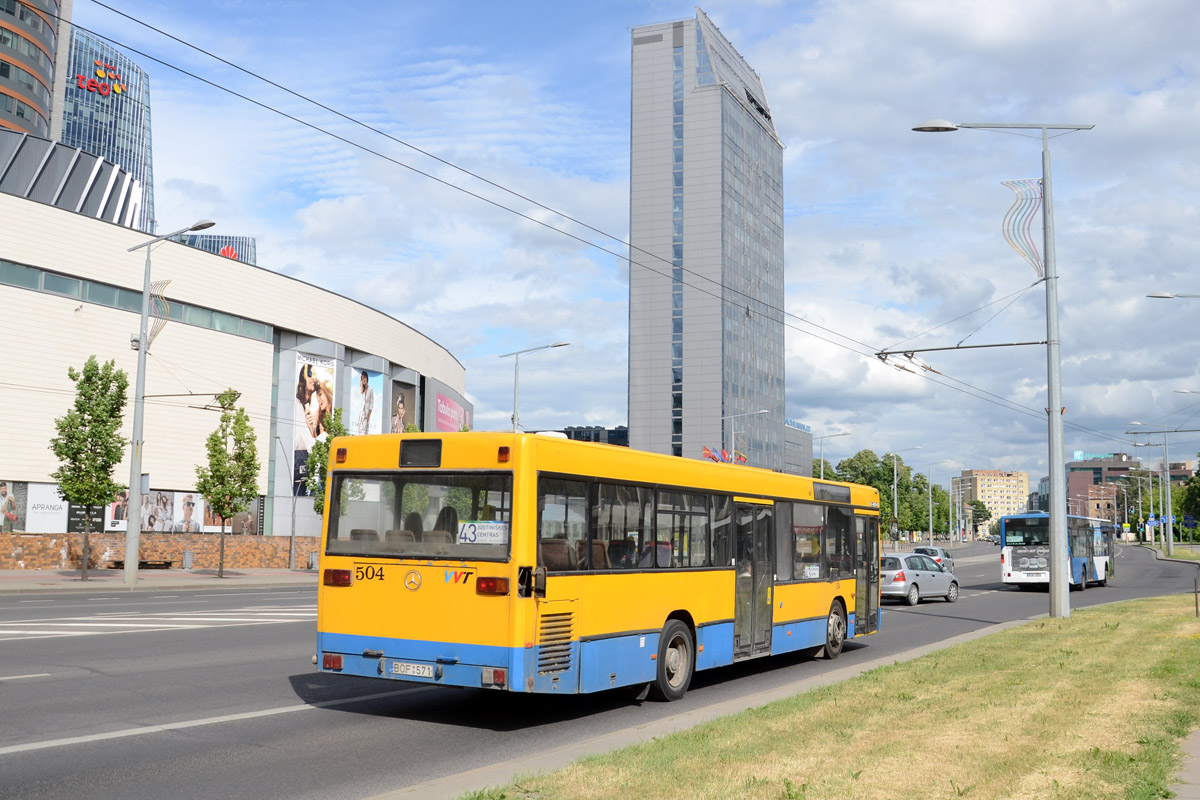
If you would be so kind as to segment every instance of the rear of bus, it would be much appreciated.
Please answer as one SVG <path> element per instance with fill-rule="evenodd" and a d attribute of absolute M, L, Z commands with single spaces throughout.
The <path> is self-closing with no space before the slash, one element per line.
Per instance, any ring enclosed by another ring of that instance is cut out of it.
<path fill-rule="evenodd" d="M 1023 514 L 1002 517 L 1000 526 L 1001 546 L 1001 582 L 1020 586 L 1049 585 L 1050 553 L 1049 514 Z"/>
<path fill-rule="evenodd" d="M 444 685 L 505 689 L 521 678 L 520 653 L 513 624 L 517 592 L 528 591 L 530 566 L 523 574 L 510 555 L 514 478 L 509 458 L 513 436 L 468 434 L 410 434 L 337 438 L 331 443 L 318 605 L 318 667 L 325 672 Z"/>

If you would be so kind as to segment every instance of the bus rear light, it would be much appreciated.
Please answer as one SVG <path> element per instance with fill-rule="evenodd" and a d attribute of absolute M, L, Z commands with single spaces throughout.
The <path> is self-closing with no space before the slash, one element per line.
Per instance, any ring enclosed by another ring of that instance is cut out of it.
<path fill-rule="evenodd" d="M 506 683 L 506 670 L 499 668 L 482 668 L 481 673 L 481 683 L 486 686 L 492 686 L 503 687 Z"/>
<path fill-rule="evenodd" d="M 324 653 L 323 656 L 322 665 L 324 670 L 343 670 L 343 656 L 339 654 Z"/>
<path fill-rule="evenodd" d="M 904 582 L 906 579 L 905 573 L 901 570 L 897 571 L 893 579 L 893 582 Z"/>
<path fill-rule="evenodd" d="M 340 569 L 325 569 L 323 575 L 323 583 L 327 586 L 350 586 L 352 581 L 352 574 L 350 570 Z"/>
<path fill-rule="evenodd" d="M 335 458 L 337 463 L 344 463 L 347 459 L 347 449 L 343 447 L 336 449 L 336 454 Z"/>
<path fill-rule="evenodd" d="M 507 578 L 495 577 L 485 577 L 481 576 L 477 578 L 476 587 L 477 594 L 503 596 L 509 594 L 509 582 Z"/>
<path fill-rule="evenodd" d="M 510 456 L 510 448 L 507 446 L 499 446 L 497 457 L 499 463 L 508 463 Z"/>
<path fill-rule="evenodd" d="M 1001 554 L 1001 564 L 1003 565 L 1005 562 L 1005 556 L 1003 552 Z"/>

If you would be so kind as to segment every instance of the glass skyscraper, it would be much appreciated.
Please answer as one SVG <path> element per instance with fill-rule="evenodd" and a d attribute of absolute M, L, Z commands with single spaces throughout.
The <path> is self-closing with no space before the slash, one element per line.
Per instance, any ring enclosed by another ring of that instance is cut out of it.
<path fill-rule="evenodd" d="M 99 156 L 121 167 L 140 183 L 144 194 L 136 228 L 153 234 L 154 211 L 149 78 L 135 63 L 108 43 L 71 25 L 68 67 L 61 106 L 62 130 L 59 140 L 64 144 Z"/>
<path fill-rule="evenodd" d="M 633 28 L 632 45 L 629 354 L 629 426 L 631 447 L 700 459 L 705 449 L 745 457 L 748 464 L 777 470 L 784 468 L 784 291 L 782 146 L 774 127 L 760 78 L 699 8 L 695 18 Z"/>

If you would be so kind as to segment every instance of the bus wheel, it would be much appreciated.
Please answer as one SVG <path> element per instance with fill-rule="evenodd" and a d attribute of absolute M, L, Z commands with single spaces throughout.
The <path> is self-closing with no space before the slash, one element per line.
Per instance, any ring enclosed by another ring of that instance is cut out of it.
<path fill-rule="evenodd" d="M 694 645 L 689 628 L 679 620 L 671 619 L 666 624 L 660 637 L 657 660 L 657 676 L 653 686 L 654 693 L 657 698 L 667 701 L 675 701 L 681 699 L 689 687 L 694 665 Z"/>
<path fill-rule="evenodd" d="M 1105 568 L 1104 574 L 1098 582 L 1099 586 L 1106 587 L 1110 576 L 1108 566 L 1107 564 Z"/>
<path fill-rule="evenodd" d="M 826 659 L 836 659 L 842 651 L 847 633 L 847 623 L 845 614 L 840 603 L 835 601 L 831 607 L 827 623 L 827 633 L 824 654 Z"/>
<path fill-rule="evenodd" d="M 1080 576 L 1079 591 L 1085 591 L 1087 587 L 1087 578 L 1086 567 L 1082 567 L 1081 570 Z"/>

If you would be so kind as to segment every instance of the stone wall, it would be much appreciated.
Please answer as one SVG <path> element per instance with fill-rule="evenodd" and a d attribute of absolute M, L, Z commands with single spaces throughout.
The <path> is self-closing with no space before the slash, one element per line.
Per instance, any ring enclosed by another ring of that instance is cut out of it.
<path fill-rule="evenodd" d="M 79 569 L 82 557 L 83 533 L 61 533 L 57 534 L 0 534 L 0 569 Z M 170 561 L 172 569 L 182 569 L 185 552 L 191 552 L 193 569 L 218 568 L 220 541 L 220 534 L 141 533 L 139 541 L 139 561 Z M 233 569 L 266 568 L 288 569 L 290 536 L 252 536 L 226 534 L 224 567 Z M 105 568 L 125 559 L 125 532 L 108 533 L 100 532 L 89 535 L 89 565 L 93 568 Z M 320 538 L 298 535 L 295 540 L 295 565 L 301 569 L 309 567 L 310 553 L 319 551 Z"/>

